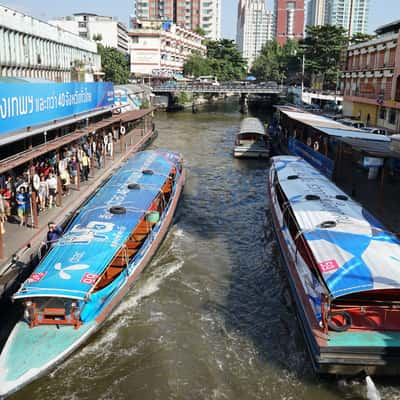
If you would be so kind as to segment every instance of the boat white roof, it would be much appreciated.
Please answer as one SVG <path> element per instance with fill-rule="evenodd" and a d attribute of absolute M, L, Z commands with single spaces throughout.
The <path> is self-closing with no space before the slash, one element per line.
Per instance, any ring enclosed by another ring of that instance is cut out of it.
<path fill-rule="evenodd" d="M 253 133 L 261 135 L 266 135 L 265 129 L 263 124 L 258 118 L 252 117 L 247 117 L 242 120 L 240 127 L 239 134 L 252 133 Z"/>
<path fill-rule="evenodd" d="M 272 166 L 276 171 L 280 185 L 288 200 L 301 232 L 307 241 L 315 259 L 320 272 L 333 298 L 353 293 L 372 290 L 395 289 L 400 289 L 400 241 L 358 203 L 351 199 L 328 179 L 301 158 L 290 156 L 272 157 Z"/>
<path fill-rule="evenodd" d="M 297 108 L 289 106 L 278 106 L 277 109 L 282 113 L 286 115 L 290 118 L 312 127 L 330 136 L 354 138 L 381 141 L 390 141 L 390 139 L 383 135 L 369 133 L 357 128 L 351 127 L 329 118 L 319 115 L 313 114 Z"/>

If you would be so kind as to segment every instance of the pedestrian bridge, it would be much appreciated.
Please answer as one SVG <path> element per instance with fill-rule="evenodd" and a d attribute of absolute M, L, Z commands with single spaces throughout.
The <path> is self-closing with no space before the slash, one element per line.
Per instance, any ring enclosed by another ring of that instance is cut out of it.
<path fill-rule="evenodd" d="M 286 87 L 275 84 L 276 85 L 238 84 L 226 84 L 224 83 L 216 85 L 212 85 L 187 83 L 177 83 L 174 85 L 164 84 L 152 86 L 152 91 L 156 93 L 171 93 L 180 92 L 203 93 L 218 93 L 225 94 L 229 93 L 246 95 L 247 94 L 266 94 L 279 95 L 286 91 Z"/>

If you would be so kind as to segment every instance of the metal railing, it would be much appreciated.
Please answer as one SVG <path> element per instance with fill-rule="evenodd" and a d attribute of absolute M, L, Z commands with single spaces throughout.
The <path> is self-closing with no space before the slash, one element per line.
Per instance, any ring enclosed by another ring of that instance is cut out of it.
<path fill-rule="evenodd" d="M 168 84 L 152 86 L 152 91 L 160 93 L 179 92 L 214 93 L 222 93 L 255 94 L 279 94 L 286 91 L 286 87 L 281 85 L 262 85 L 250 84 L 246 85 L 238 84 L 218 84 L 220 85 L 204 84 L 178 83 L 175 85 L 170 85 Z"/>

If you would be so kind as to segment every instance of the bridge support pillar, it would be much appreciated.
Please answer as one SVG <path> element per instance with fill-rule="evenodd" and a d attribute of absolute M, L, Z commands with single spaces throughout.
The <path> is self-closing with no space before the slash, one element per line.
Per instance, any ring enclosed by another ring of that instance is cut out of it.
<path fill-rule="evenodd" d="M 248 113 L 248 93 L 242 93 L 239 101 L 240 107 L 240 112 L 244 114 Z"/>

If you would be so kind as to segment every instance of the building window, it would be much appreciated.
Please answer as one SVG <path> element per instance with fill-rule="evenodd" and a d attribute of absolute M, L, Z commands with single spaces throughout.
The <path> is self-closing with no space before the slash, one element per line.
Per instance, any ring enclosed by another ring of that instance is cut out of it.
<path fill-rule="evenodd" d="M 381 108 L 379 112 L 379 119 L 386 120 L 386 108 Z"/>
<path fill-rule="evenodd" d="M 132 43 L 139 43 L 139 38 L 137 37 L 132 37 L 131 40 Z"/>
<path fill-rule="evenodd" d="M 389 114 L 388 122 L 393 125 L 397 124 L 396 123 L 396 110 L 394 109 L 390 109 Z"/>
<path fill-rule="evenodd" d="M 86 28 L 87 24 L 86 22 L 78 22 L 78 27 L 82 28 Z"/>

